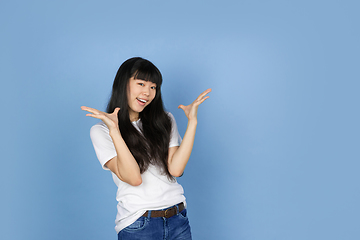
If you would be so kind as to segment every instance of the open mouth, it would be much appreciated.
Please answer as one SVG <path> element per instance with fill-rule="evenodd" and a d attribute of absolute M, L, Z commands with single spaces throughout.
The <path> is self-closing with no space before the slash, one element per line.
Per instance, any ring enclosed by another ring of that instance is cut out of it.
<path fill-rule="evenodd" d="M 148 101 L 143 99 L 137 98 L 138 101 L 142 104 L 146 104 L 147 102 Z"/>

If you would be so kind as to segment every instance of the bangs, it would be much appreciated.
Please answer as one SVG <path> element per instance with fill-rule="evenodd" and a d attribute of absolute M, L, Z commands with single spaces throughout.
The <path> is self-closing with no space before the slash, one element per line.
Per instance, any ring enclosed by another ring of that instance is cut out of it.
<path fill-rule="evenodd" d="M 162 77 L 160 72 L 154 65 L 146 64 L 145 66 L 141 66 L 137 69 L 133 75 L 133 78 L 147 81 L 150 81 L 154 83 L 159 87 L 161 86 L 162 82 Z"/>

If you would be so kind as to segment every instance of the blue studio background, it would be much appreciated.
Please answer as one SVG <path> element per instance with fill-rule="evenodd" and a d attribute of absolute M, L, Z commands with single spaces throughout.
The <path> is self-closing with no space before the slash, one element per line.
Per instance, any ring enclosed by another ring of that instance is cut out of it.
<path fill-rule="evenodd" d="M 194 239 L 296 240 L 313 239 L 360 239 L 359 137 L 360 23 L 358 0 L 266 1 L 262 0 L 216 1 L 82 1 L 13 0 L 0 2 L 0 7 L 1 149 L 0 240 L 115 239 L 114 222 L 116 213 L 115 186 L 108 171 L 103 171 L 95 155 L 89 136 L 89 129 L 97 120 L 86 117 L 80 106 L 84 105 L 105 110 L 113 79 L 120 64 L 130 57 L 141 56 L 150 60 L 162 71 L 164 79 L 162 91 L 166 108 L 175 115 L 181 136 L 185 132 L 187 119 L 177 105 L 190 103 L 206 88 L 213 88 L 210 98 L 200 107 L 198 131 L 192 156 L 183 177 L 179 179 L 185 190 Z"/>

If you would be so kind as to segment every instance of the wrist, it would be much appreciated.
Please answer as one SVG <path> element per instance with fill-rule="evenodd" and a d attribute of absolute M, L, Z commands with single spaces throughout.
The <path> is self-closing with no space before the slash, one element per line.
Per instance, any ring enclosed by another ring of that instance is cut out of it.
<path fill-rule="evenodd" d="M 121 137 L 121 135 L 120 131 L 118 127 L 113 127 L 115 128 L 110 128 L 109 131 L 109 135 L 112 136 L 120 135 Z"/>
<path fill-rule="evenodd" d="M 188 119 L 188 125 L 191 126 L 197 126 L 197 119 L 195 118 L 193 119 Z"/>

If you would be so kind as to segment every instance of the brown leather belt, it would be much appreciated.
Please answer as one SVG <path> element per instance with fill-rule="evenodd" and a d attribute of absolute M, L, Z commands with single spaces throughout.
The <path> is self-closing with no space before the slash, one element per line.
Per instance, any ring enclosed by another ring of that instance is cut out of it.
<path fill-rule="evenodd" d="M 163 210 L 152 210 L 150 216 L 150 217 L 154 218 L 161 217 L 169 218 L 177 214 L 185 209 L 184 203 L 180 203 L 170 208 Z M 147 211 L 141 216 L 146 217 L 147 217 L 149 211 Z M 178 208 L 180 210 L 177 210 L 177 206 Z"/>

